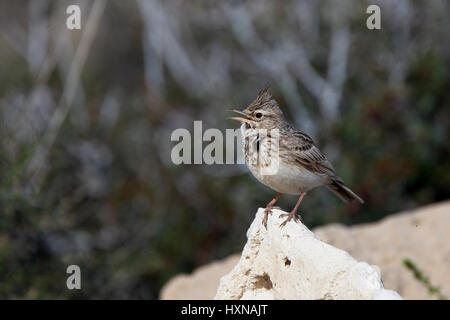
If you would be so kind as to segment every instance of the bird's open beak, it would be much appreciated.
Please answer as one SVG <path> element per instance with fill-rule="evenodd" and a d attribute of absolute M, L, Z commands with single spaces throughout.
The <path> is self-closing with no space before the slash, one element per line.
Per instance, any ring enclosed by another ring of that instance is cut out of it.
<path fill-rule="evenodd" d="M 245 113 L 241 111 L 235 110 L 229 110 L 229 111 L 237 113 L 246 117 L 247 118 L 239 117 L 230 117 L 226 119 L 234 120 L 242 122 L 245 122 L 249 124 L 252 124 L 252 121 L 248 119 L 248 115 Z"/>

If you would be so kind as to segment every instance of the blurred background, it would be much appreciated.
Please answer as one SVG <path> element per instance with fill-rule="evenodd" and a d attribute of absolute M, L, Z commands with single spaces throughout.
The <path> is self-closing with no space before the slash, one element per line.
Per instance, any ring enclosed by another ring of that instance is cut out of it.
<path fill-rule="evenodd" d="M 336 222 L 349 225 L 376 221 L 397 212 L 450 198 L 450 18 L 450 2 L 443 0 L 421 1 L 400 0 L 290 1 L 166 1 L 158 0 L 124 1 L 0 1 L 0 298 L 41 299 L 58 298 L 157 299 L 162 285 L 174 275 L 242 250 L 247 230 L 258 207 L 264 207 L 276 193 L 256 181 L 243 165 L 173 165 L 170 156 L 174 144 L 170 139 L 173 129 L 185 128 L 192 132 L 194 120 L 203 120 L 203 128 L 237 128 L 237 124 L 227 120 L 229 107 L 246 107 L 267 83 L 290 121 L 313 137 L 349 187 L 367 201 L 363 206 L 345 204 L 324 188 L 309 193 L 299 210 L 309 228 Z M 82 267 L 82 290 L 66 290 L 66 267 L 72 263 Z M 80 5 L 82 30 L 66 29 L 66 7 L 72 4 Z M 366 7 L 374 3 L 381 7 L 381 30 L 366 29 Z M 278 204 L 287 211 L 295 204 L 296 197 L 284 196 Z"/>

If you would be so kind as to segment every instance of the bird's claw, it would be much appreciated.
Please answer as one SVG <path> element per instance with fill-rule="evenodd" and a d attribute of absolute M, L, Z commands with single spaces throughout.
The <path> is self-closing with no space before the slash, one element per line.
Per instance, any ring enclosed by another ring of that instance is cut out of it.
<path fill-rule="evenodd" d="M 280 226 L 280 228 L 285 226 L 290 220 L 295 219 L 293 220 L 297 223 L 301 221 L 301 216 L 299 214 L 292 212 L 288 213 L 282 214 L 279 215 L 280 218 L 285 217 L 287 217 Z"/>
<path fill-rule="evenodd" d="M 264 213 L 264 217 L 262 221 L 262 223 L 266 229 L 267 230 L 268 215 L 272 213 L 272 209 L 275 208 L 279 208 L 277 207 L 267 207 L 266 209 L 265 207 Z"/>

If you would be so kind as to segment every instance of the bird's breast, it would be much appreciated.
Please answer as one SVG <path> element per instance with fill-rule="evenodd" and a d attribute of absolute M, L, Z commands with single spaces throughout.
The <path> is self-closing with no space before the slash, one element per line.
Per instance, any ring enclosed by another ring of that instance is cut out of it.
<path fill-rule="evenodd" d="M 241 127 L 241 131 L 243 140 L 243 152 L 245 159 L 245 163 L 257 180 L 278 192 L 285 194 L 291 194 L 296 195 L 310 190 L 325 183 L 327 178 L 323 175 L 314 173 L 305 168 L 294 161 L 279 157 L 279 151 L 277 143 L 269 140 L 272 138 L 262 135 L 255 131 Z"/>

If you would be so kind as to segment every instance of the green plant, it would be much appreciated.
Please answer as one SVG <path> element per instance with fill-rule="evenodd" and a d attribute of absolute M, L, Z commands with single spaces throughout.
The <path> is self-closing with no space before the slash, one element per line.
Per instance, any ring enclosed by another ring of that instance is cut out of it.
<path fill-rule="evenodd" d="M 420 282 L 427 288 L 429 293 L 432 295 L 436 294 L 440 300 L 448 300 L 448 298 L 441 293 L 441 291 L 440 286 L 435 286 L 430 283 L 429 278 L 425 276 L 423 272 L 419 269 L 417 265 L 409 259 L 408 258 L 404 258 L 402 262 L 413 274 L 416 279 Z"/>

